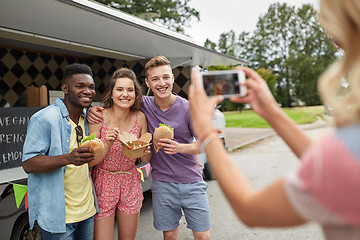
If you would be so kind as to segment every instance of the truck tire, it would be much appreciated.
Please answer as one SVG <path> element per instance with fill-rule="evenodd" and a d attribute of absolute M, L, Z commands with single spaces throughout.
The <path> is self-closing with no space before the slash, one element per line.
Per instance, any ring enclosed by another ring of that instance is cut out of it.
<path fill-rule="evenodd" d="M 33 229 L 30 229 L 29 221 L 27 212 L 23 214 L 18 217 L 13 228 L 10 240 L 41 240 L 41 234 L 39 229 L 37 225 L 35 225 Z"/>
<path fill-rule="evenodd" d="M 203 173 L 205 177 L 205 180 L 215 180 L 215 178 L 214 174 L 213 174 L 209 164 L 207 161 L 205 164 L 204 162 L 204 166 Z"/>

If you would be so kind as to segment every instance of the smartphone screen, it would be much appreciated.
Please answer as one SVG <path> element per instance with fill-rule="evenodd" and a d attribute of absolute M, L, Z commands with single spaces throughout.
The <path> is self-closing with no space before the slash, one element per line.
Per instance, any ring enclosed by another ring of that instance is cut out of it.
<path fill-rule="evenodd" d="M 234 70 L 225 70 L 223 71 L 217 71 L 201 72 L 203 83 L 204 88 L 208 96 L 222 95 L 226 98 L 233 96 L 246 96 L 246 89 L 240 86 L 241 82 L 245 81 L 245 75 L 242 71 Z"/>

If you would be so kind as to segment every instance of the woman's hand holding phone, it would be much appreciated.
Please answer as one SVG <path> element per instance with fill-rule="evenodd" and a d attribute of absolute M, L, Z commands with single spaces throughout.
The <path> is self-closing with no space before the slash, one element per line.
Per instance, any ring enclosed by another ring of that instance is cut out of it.
<path fill-rule="evenodd" d="M 279 110 L 281 110 L 271 92 L 265 80 L 255 71 L 247 67 L 238 67 L 235 69 L 242 70 L 248 77 L 243 84 L 247 89 L 247 95 L 242 97 L 231 97 L 230 101 L 237 103 L 245 103 L 250 104 L 253 110 L 259 115 L 263 117 L 267 120 L 271 119 L 271 115 Z"/>

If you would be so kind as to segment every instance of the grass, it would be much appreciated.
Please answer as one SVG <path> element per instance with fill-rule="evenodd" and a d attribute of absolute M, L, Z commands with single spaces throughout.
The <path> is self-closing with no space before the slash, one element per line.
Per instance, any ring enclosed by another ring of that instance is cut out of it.
<path fill-rule="evenodd" d="M 269 124 L 262 118 L 257 115 L 254 111 L 250 110 L 245 110 L 241 112 L 223 112 L 225 116 L 226 123 L 226 127 L 234 127 L 255 128 L 270 128 Z M 283 108 L 284 112 L 292 119 L 298 124 L 302 124 L 311 123 L 317 120 L 318 117 L 323 118 L 324 108 L 323 106 L 315 106 L 311 107 L 305 107 L 287 108 Z"/>

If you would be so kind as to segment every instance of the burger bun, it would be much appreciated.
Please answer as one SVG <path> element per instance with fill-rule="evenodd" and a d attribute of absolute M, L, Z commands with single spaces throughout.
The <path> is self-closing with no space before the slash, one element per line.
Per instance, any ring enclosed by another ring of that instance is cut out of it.
<path fill-rule="evenodd" d="M 94 139 L 88 140 L 82 143 L 79 147 L 87 147 L 92 149 L 92 153 L 93 151 L 95 158 L 98 155 L 102 154 L 104 150 L 104 145 L 102 141 L 100 139 L 96 138 Z"/>
<path fill-rule="evenodd" d="M 165 126 L 161 126 L 157 128 L 156 127 L 153 136 L 153 142 L 155 151 L 158 152 L 160 148 L 161 150 L 163 147 L 158 145 L 158 144 L 160 141 L 160 139 L 168 139 L 173 140 L 174 136 L 174 131 Z"/>

